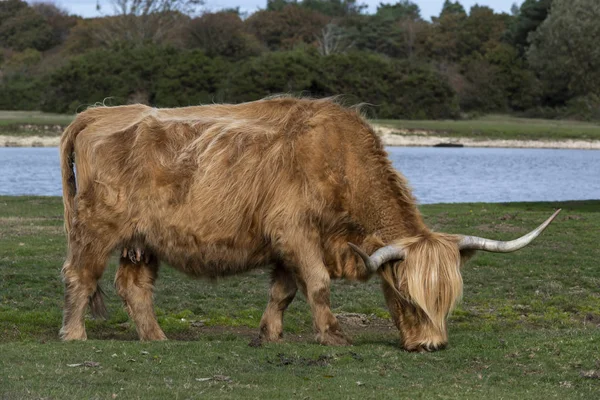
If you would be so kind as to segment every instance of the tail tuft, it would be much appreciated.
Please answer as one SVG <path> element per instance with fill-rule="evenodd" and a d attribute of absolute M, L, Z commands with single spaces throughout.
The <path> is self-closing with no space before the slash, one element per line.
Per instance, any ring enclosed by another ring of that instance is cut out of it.
<path fill-rule="evenodd" d="M 92 316 L 96 319 L 108 319 L 108 314 L 107 309 L 104 302 L 104 293 L 100 285 L 98 284 L 96 289 L 94 293 L 90 296 L 89 303 Z"/>

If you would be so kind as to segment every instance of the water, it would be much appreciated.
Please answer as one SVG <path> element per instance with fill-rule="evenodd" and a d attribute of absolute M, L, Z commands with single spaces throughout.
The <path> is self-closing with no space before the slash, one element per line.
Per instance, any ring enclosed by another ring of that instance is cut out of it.
<path fill-rule="evenodd" d="M 0 195 L 31 195 L 62 196 L 62 188 L 58 148 L 54 147 L 48 148 L 0 148 Z"/>
<path fill-rule="evenodd" d="M 449 148 L 413 148 L 391 147 L 387 149 L 394 164 L 408 179 L 420 203 L 463 202 L 559 201 L 566 200 L 600 199 L 600 151 L 584 150 Z M 58 152 L 58 148 L 0 148 L 0 195 L 39 195 L 60 196 L 62 192 Z"/>
<path fill-rule="evenodd" d="M 406 176 L 413 188 L 414 194 L 421 203 L 545 201 L 600 199 L 600 151 L 587 150 L 476 148 L 407 148 L 396 147 L 387 149 L 394 165 Z"/>

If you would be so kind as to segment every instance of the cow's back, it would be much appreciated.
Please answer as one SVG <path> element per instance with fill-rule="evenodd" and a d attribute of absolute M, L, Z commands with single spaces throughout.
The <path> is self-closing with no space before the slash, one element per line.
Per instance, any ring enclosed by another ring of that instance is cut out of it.
<path fill-rule="evenodd" d="M 175 259 L 180 255 L 210 264 L 212 259 L 231 257 L 226 262 L 234 266 L 236 260 L 247 260 L 254 254 L 267 255 L 263 248 L 269 243 L 277 242 L 287 229 L 298 229 L 323 217 L 323 209 L 334 210 L 341 208 L 340 184 L 343 180 L 343 119 L 352 113 L 330 102 L 295 99 L 290 98 L 255 102 L 238 105 L 220 105 L 167 109 L 153 109 L 142 105 L 88 110 L 96 119 L 79 135 L 76 149 L 78 168 L 86 169 L 87 181 L 81 184 L 83 201 L 95 202 L 94 208 L 102 217 L 121 229 L 124 235 L 137 235 L 173 258 L 169 260 L 172 264 L 186 265 L 185 260 Z"/>

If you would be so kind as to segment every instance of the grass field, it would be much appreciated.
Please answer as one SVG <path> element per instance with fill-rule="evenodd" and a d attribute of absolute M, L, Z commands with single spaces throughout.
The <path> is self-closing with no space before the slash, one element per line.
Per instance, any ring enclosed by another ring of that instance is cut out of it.
<path fill-rule="evenodd" d="M 59 136 L 67 125 L 73 120 L 73 116 L 69 115 L 45 113 L 36 111 L 0 111 L 0 135 L 21 136 Z"/>
<path fill-rule="evenodd" d="M 38 111 L 0 111 L 0 126 L 4 125 L 23 124 L 37 124 L 48 125 L 53 124 L 68 125 L 73 119 L 73 115 L 58 114 L 46 113 Z"/>
<path fill-rule="evenodd" d="M 380 125 L 405 131 L 429 131 L 441 136 L 460 137 L 467 137 L 477 139 L 482 139 L 553 140 L 573 139 L 592 140 L 600 140 L 600 124 L 573 121 L 518 118 L 505 115 L 490 115 L 468 120 L 427 120 L 421 121 L 399 120 L 377 120 L 372 122 Z"/>
<path fill-rule="evenodd" d="M 0 399 L 140 398 L 383 399 L 391 398 L 496 399 L 600 399 L 600 250 L 599 242 L 600 201 L 549 203 L 475 204 L 430 205 L 421 207 L 427 221 L 434 229 L 506 239 L 513 238 L 540 224 L 558 206 L 564 210 L 546 232 L 529 247 L 515 254 L 480 254 L 463 268 L 465 291 L 463 302 L 450 318 L 450 345 L 447 350 L 428 354 L 406 353 L 398 347 L 398 333 L 392 328 L 377 279 L 365 283 L 335 282 L 332 291 L 332 308 L 355 343 L 349 347 L 324 347 L 313 342 L 309 309 L 301 295 L 292 304 L 286 316 L 284 343 L 249 347 L 267 300 L 268 272 L 260 270 L 215 282 L 192 280 L 165 266 L 157 282 L 156 305 L 160 323 L 171 341 L 156 343 L 140 343 L 112 287 L 116 258 L 112 261 L 103 278 L 110 315 L 109 321 L 87 320 L 88 342 L 60 343 L 57 336 L 61 323 L 62 287 L 59 275 L 65 253 L 61 198 L 37 197 L 0 197 Z"/>

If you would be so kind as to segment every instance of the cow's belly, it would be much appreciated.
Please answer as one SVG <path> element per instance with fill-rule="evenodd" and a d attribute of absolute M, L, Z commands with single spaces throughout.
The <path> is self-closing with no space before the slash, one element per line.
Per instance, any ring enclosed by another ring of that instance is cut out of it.
<path fill-rule="evenodd" d="M 180 271 L 193 276 L 217 277 L 239 273 L 271 263 L 273 259 L 271 250 L 265 241 L 249 232 L 244 232 L 240 230 L 236 232 L 227 232 L 214 226 L 200 226 L 195 229 L 173 225 L 169 226 L 162 225 L 152 229 L 153 233 L 146 236 L 145 241 L 161 259 Z"/>

